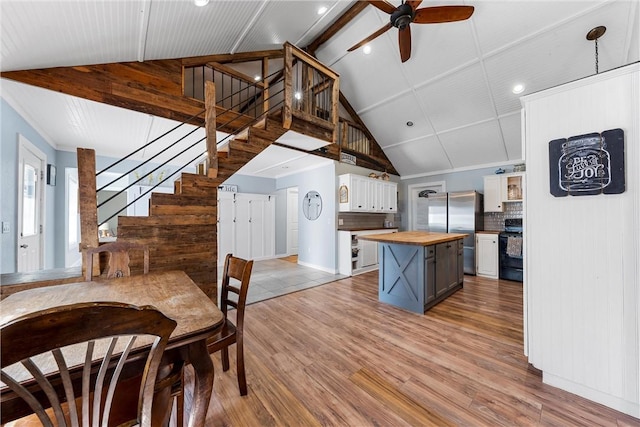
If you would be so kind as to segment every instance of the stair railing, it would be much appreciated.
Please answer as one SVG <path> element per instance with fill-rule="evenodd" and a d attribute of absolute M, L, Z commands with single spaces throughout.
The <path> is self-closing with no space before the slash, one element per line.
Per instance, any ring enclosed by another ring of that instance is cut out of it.
<path fill-rule="evenodd" d="M 199 150 L 196 155 L 192 157 L 180 167 L 165 174 L 147 189 L 118 210 L 98 223 L 98 228 L 126 210 L 140 199 L 145 197 L 159 186 L 172 179 L 175 175 L 189 167 L 202 161 L 208 154 L 208 150 Z M 98 209 L 117 199 L 123 193 L 142 182 L 157 171 L 165 168 L 170 162 L 194 149 L 206 140 L 206 136 L 193 141 L 186 147 L 163 162 L 158 164 L 152 169 L 144 173 L 109 197 L 96 205 Z M 166 153 L 168 149 L 173 148 L 203 127 L 198 126 L 193 129 L 173 142 L 163 147 L 155 154 L 117 178 L 98 188 L 97 192 L 104 190 L 150 163 L 162 154 Z M 171 136 L 182 127 L 202 115 L 207 110 L 203 110 L 191 117 L 185 122 L 178 125 L 103 169 L 96 173 L 96 178 L 143 150 L 161 142 L 163 138 Z M 246 87 L 242 87 L 236 92 L 230 93 L 224 98 L 216 98 L 227 105 L 226 110 L 237 111 L 249 101 L 239 95 L 256 92 L 249 92 Z M 270 102 L 271 107 L 259 116 L 249 122 L 249 126 L 259 120 L 265 115 L 281 108 L 283 87 L 278 90 L 272 90 L 269 97 L 260 96 L 267 106 L 272 99 L 281 98 L 277 103 Z M 217 132 L 225 129 L 235 122 L 240 120 L 242 116 L 235 115 L 230 119 L 216 125 Z M 221 147 L 234 136 L 230 134 L 217 142 L 217 147 Z M 265 86 L 260 82 L 251 82 L 259 89 Z M 275 72 L 266 77 L 269 79 L 282 74 Z M 276 89 L 278 84 L 283 85 L 281 81 L 273 83 Z M 227 103 L 231 98 L 236 100 L 234 104 Z"/>
<path fill-rule="evenodd" d="M 202 92 L 204 96 L 207 73 L 211 75 L 211 80 L 218 78 L 213 91 L 215 103 L 205 99 L 207 108 L 104 169 L 95 174 L 95 150 L 78 149 L 78 165 L 81 182 L 81 200 L 88 201 L 80 206 L 82 239 L 81 248 L 98 245 L 98 227 L 118 215 L 159 186 L 203 157 L 203 150 L 198 150 L 200 144 L 207 139 L 207 149 L 204 153 L 209 167 L 217 167 L 217 149 L 233 137 L 232 128 L 236 132 L 253 124 L 272 112 L 281 109 L 283 128 L 290 128 L 293 116 L 333 131 L 333 142 L 337 142 L 339 129 L 338 118 L 339 76 L 309 55 L 289 43 L 284 44 L 284 68 L 264 77 L 259 81 L 254 81 L 229 67 L 214 62 L 202 67 Z M 159 145 L 166 138 L 174 138 L 178 129 L 193 122 L 201 123 L 203 112 L 206 118 L 213 117 L 213 129 L 205 124 L 205 137 L 188 142 L 188 146 L 156 166 L 98 205 L 96 194 L 145 166 L 162 154 L 167 155 L 169 149 L 180 149 L 176 146 L 196 133 L 202 126 L 198 125 L 186 134 L 178 136 L 176 140 L 164 146 Z M 193 149 L 198 153 L 182 166 L 170 171 L 150 188 L 99 224 L 97 220 L 98 209 L 115 200 L 118 196 L 179 157 L 187 155 Z M 96 183 L 99 176 L 143 150 L 152 147 L 159 148 L 157 153 L 119 177 L 98 189 Z M 184 85 L 192 90 L 184 95 L 198 97 L 196 84 Z M 229 134 L 219 142 L 213 137 L 218 131 Z M 263 60 L 263 74 L 266 74 L 267 62 Z M 221 110 L 221 114 L 216 115 L 216 110 Z"/>

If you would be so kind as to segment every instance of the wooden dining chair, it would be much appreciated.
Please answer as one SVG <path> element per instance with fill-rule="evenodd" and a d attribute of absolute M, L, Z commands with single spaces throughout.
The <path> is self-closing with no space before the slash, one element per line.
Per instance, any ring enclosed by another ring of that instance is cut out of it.
<path fill-rule="evenodd" d="M 44 426 L 80 425 L 86 427 L 93 425 L 107 425 L 121 372 L 128 357 L 135 353 L 136 358 L 141 357 L 139 352 L 130 353 L 133 343 L 145 336 L 151 344 L 150 350 L 147 354 L 138 397 L 137 419 L 122 425 L 138 425 L 144 427 L 159 424 L 152 421 L 152 404 L 155 382 L 162 356 L 170 335 L 177 324 L 152 306 L 139 307 L 115 302 L 93 302 L 61 306 L 23 316 L 2 325 L 0 331 L 3 341 L 1 349 L 1 381 L 18 396 L 12 400 L 6 399 L 3 391 L 2 412 L 6 411 L 10 402 L 14 403 L 21 398 L 37 416 Z"/>
<path fill-rule="evenodd" d="M 130 260 L 130 251 L 134 250 L 138 250 L 143 252 L 144 259 L 143 264 L 143 273 L 146 274 L 149 272 L 149 250 L 147 246 L 142 244 L 131 242 L 120 242 L 116 241 L 103 244 L 97 247 L 85 249 L 86 265 L 85 280 L 91 281 L 93 276 L 93 259 L 95 254 L 107 252 L 109 256 L 106 272 L 106 278 L 114 278 L 130 276 L 130 270 L 129 266 Z"/>
<path fill-rule="evenodd" d="M 244 361 L 243 346 L 243 336 L 244 314 L 249 283 L 253 264 L 253 260 L 246 260 L 227 254 L 225 259 L 221 287 L 220 307 L 225 317 L 225 323 L 218 333 L 208 339 L 207 344 L 210 353 L 221 351 L 223 371 L 229 370 L 229 346 L 235 343 L 236 347 L 237 372 L 239 389 L 242 396 L 247 395 L 247 388 Z M 236 325 L 228 319 L 228 308 L 236 308 Z"/>

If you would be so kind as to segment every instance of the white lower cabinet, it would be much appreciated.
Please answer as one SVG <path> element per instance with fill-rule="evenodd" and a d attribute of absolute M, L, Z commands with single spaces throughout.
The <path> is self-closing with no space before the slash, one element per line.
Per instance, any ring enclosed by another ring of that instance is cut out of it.
<path fill-rule="evenodd" d="M 275 197 L 271 195 L 240 193 L 230 193 L 220 192 L 218 199 L 218 265 L 223 265 L 226 254 L 231 253 L 240 258 L 256 260 L 271 258 L 275 256 Z"/>
<path fill-rule="evenodd" d="M 373 229 L 375 230 L 351 231 L 338 231 L 338 265 L 339 273 L 350 276 L 377 269 L 378 267 L 378 242 L 359 239 L 359 236 L 370 234 L 381 234 L 397 232 L 397 229 Z"/>
<path fill-rule="evenodd" d="M 476 233 L 476 274 L 480 276 L 497 279 L 499 274 L 498 234 L 494 233 L 479 233 Z"/>

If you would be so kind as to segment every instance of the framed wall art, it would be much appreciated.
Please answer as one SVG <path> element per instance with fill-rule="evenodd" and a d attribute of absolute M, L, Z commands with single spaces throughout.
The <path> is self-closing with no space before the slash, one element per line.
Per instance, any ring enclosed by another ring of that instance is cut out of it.
<path fill-rule="evenodd" d="M 57 185 L 56 184 L 56 166 L 51 164 L 47 164 L 47 184 L 53 186 Z"/>
<path fill-rule="evenodd" d="M 339 188 L 339 203 L 348 203 L 349 199 L 348 194 L 348 187 L 345 185 L 341 185 Z"/>
<path fill-rule="evenodd" d="M 592 195 L 601 194 L 617 194 L 625 192 L 624 133 L 623 129 L 613 129 L 598 133 L 593 133 L 549 141 L 549 153 L 550 193 L 556 197 Z"/>

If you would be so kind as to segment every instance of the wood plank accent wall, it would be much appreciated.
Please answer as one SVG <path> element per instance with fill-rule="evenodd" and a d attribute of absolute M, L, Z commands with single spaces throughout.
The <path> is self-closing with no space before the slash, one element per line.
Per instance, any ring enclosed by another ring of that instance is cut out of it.
<path fill-rule="evenodd" d="M 544 382 L 580 395 L 636 417 L 640 418 L 640 114 L 640 64 L 636 63 L 524 97 L 523 129 L 527 167 L 527 187 L 525 195 L 525 281 L 524 286 L 526 339 L 529 361 L 543 372 Z M 625 133 L 625 157 L 626 191 L 621 194 L 555 197 L 550 194 L 549 142 L 556 139 L 603 131 L 620 127 Z"/>

